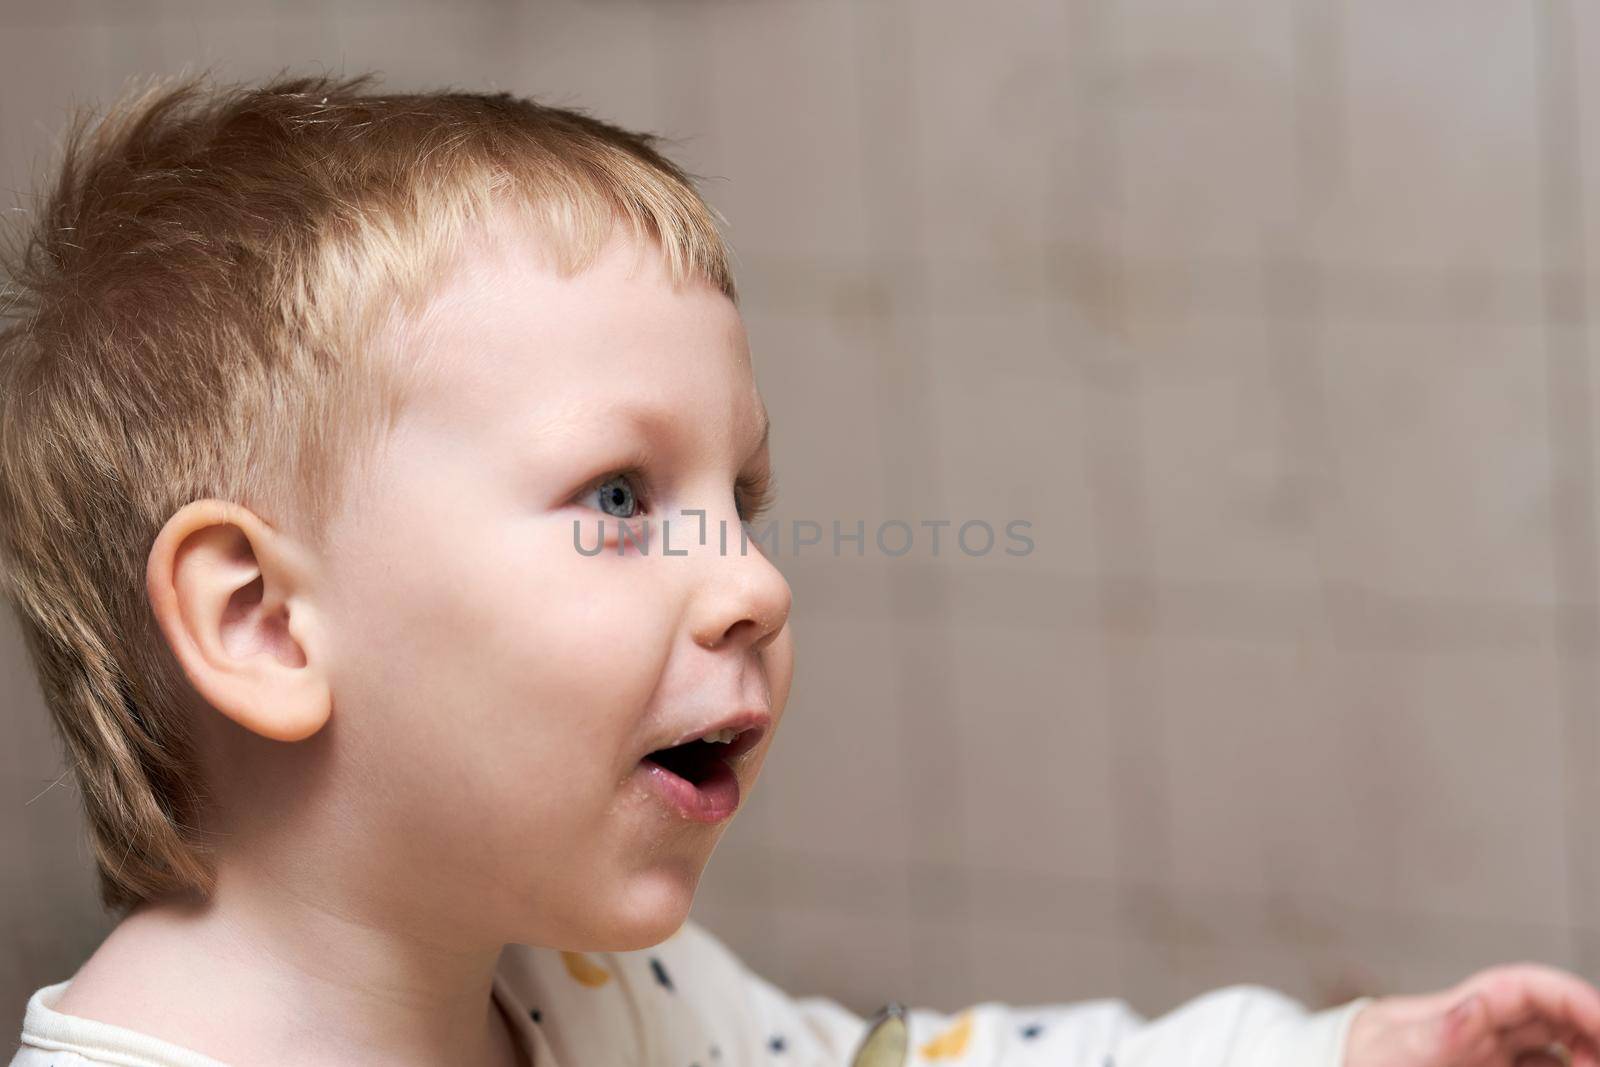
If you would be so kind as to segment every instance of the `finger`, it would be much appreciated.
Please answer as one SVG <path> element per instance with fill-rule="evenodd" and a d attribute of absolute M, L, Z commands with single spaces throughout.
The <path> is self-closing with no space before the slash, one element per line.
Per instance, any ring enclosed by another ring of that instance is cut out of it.
<path fill-rule="evenodd" d="M 1587 1038 L 1578 1036 L 1567 1043 L 1571 1058 L 1571 1067 L 1600 1067 L 1600 1046 Z"/>
<path fill-rule="evenodd" d="M 1600 1067 L 1600 1046 L 1577 1030 L 1571 1028 L 1557 1031 L 1552 1038 L 1552 1045 L 1557 1046 L 1562 1050 L 1570 1067 Z"/>
<path fill-rule="evenodd" d="M 1501 1036 L 1503 1051 L 1510 1055 L 1516 1067 L 1553 1062 L 1566 1067 L 1600 1067 L 1600 1047 L 1572 1028 L 1544 1028 L 1539 1024 L 1528 1024 L 1513 1033 L 1506 1033 Z"/>
<path fill-rule="evenodd" d="M 1566 1067 L 1572 1067 L 1574 1061 L 1569 1046 L 1562 1042 L 1553 1040 L 1525 1047 L 1508 1047 L 1507 1051 L 1515 1064 L 1519 1067 L 1525 1062 L 1556 1063 Z"/>
<path fill-rule="evenodd" d="M 1476 1067 L 1504 1067 L 1511 1062 L 1511 1056 L 1505 1049 L 1499 1034 L 1491 1024 L 1484 998 L 1475 994 L 1455 1003 L 1448 1011 L 1440 1014 L 1432 1027 L 1417 1029 L 1418 1045 L 1413 1051 L 1422 1054 L 1423 1062 Z"/>
<path fill-rule="evenodd" d="M 1558 1053 L 1536 1051 L 1513 1056 L 1511 1062 L 1514 1067 L 1568 1067 L 1568 1060 Z"/>
<path fill-rule="evenodd" d="M 1568 1060 L 1558 1053 L 1536 1052 L 1538 1051 L 1517 1055 L 1510 1061 L 1514 1067 L 1569 1067 Z"/>
<path fill-rule="evenodd" d="M 1600 991 L 1576 975 L 1540 964 L 1522 963 L 1493 968 L 1468 979 L 1462 991 L 1476 993 L 1484 997 L 1491 1023 L 1499 1029 L 1508 1029 L 1539 1019 L 1575 1027 L 1595 1041 L 1600 1041 Z"/>
<path fill-rule="evenodd" d="M 1499 1039 L 1504 1047 L 1514 1054 L 1542 1050 L 1548 1045 L 1563 1038 L 1572 1036 L 1574 1028 L 1564 1025 L 1559 1025 L 1543 1019 L 1535 1020 L 1499 1030 Z"/>

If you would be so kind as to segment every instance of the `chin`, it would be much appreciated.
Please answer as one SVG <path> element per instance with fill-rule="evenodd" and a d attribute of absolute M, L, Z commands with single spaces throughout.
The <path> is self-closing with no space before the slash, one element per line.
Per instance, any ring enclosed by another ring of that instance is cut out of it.
<path fill-rule="evenodd" d="M 679 930 L 688 918 L 701 871 L 697 866 L 691 873 L 676 869 L 658 869 L 639 876 L 628 892 L 619 895 L 604 928 L 596 933 L 600 942 L 592 947 L 597 951 L 633 951 L 652 947 L 666 940 Z"/>

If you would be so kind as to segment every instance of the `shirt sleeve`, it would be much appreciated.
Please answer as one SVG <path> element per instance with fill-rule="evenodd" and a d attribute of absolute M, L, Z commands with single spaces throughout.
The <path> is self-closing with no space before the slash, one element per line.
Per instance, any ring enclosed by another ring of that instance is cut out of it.
<path fill-rule="evenodd" d="M 1345 1037 L 1351 1020 L 1371 997 L 1313 1014 L 1284 994 L 1257 985 L 1235 985 L 1198 996 L 1159 1018 L 1145 1020 L 1119 999 L 1025 1006 L 986 1001 L 949 1014 L 919 1007 L 905 1010 L 908 1038 L 904 1067 L 938 1064 L 958 1067 L 1343 1067 Z M 706 1026 L 733 1055 L 726 1063 L 852 1067 L 870 1022 L 826 996 L 792 997 L 752 971 L 711 933 L 690 922 L 672 940 L 680 965 L 708 995 L 702 1003 Z"/>

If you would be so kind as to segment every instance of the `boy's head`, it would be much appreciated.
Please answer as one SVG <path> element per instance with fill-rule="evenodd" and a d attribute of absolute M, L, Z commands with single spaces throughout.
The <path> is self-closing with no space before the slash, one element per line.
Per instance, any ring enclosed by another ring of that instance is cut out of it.
<path fill-rule="evenodd" d="M 693 822 L 661 799 L 641 758 L 745 711 L 773 716 L 761 740 L 734 763 L 749 789 L 786 703 L 792 670 L 788 584 L 756 547 L 741 553 L 740 524 L 760 510 L 770 479 L 762 408 L 716 216 L 647 136 L 504 94 L 367 94 L 367 77 L 280 79 L 259 88 L 204 89 L 195 78 L 156 89 L 69 133 L 63 168 L 12 266 L 11 325 L 0 337 L 0 526 L 5 583 L 84 798 L 105 904 L 120 912 L 148 899 L 266 889 L 358 904 L 366 917 L 477 939 L 616 949 L 653 944 L 681 923 L 725 821 Z M 618 545 L 620 518 L 650 540 Z M 606 550 L 591 554 L 603 518 Z"/>

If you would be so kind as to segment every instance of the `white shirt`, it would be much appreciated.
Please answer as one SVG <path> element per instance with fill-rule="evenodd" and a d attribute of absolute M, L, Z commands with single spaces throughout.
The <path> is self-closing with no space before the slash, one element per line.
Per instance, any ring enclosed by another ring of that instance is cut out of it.
<path fill-rule="evenodd" d="M 1243 984 L 1207 993 L 1150 1022 L 1117 999 L 1024 1007 L 986 1001 L 949 1015 L 928 1009 L 899 1010 L 892 1001 L 871 1021 L 824 997 L 792 998 L 751 971 L 715 936 L 691 920 L 660 945 L 630 953 L 569 953 L 520 945 L 506 946 L 493 977 L 493 995 L 512 1021 L 514 1035 L 534 1067 L 851 1067 L 871 1024 L 895 1013 L 907 1023 L 907 1050 L 872 1061 L 871 1067 L 975 1067 L 1343 1067 L 1345 1037 L 1352 1017 L 1371 997 L 1313 1014 L 1280 992 Z M 71 979 L 38 989 L 28 1000 L 19 1049 L 10 1067 L 228 1067 L 215 1059 L 140 1032 L 54 1011 Z"/>

